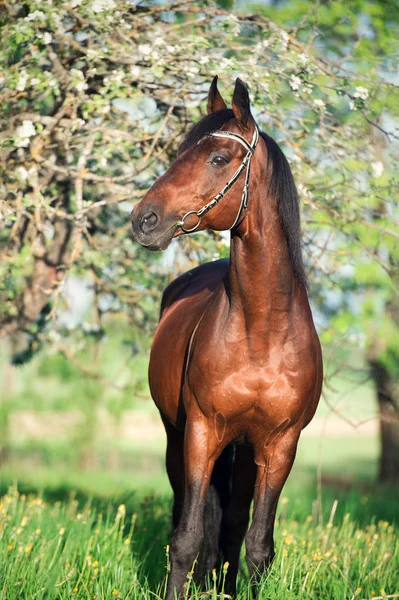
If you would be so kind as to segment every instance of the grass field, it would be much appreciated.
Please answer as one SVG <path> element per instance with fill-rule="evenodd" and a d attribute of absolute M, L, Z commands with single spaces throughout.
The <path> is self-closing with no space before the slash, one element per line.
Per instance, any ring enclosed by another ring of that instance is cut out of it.
<path fill-rule="evenodd" d="M 4 494 L 0 507 L 0 552 L 3 558 L 0 573 L 0 597 L 9 600 L 35 598 L 46 600 L 70 598 L 97 599 L 115 598 L 145 600 L 163 598 L 168 570 L 167 546 L 171 533 L 171 499 L 163 462 L 163 439 L 157 443 L 132 447 L 124 459 L 131 469 L 114 472 L 103 469 L 86 473 L 65 467 L 57 468 L 57 453 L 52 465 L 28 468 L 26 462 L 15 461 L 2 471 L 1 490 Z M 303 436 L 296 463 L 283 492 L 276 529 L 276 557 L 271 573 L 259 585 L 260 600 L 284 599 L 347 600 L 393 597 L 399 593 L 399 540 L 397 490 L 375 486 L 377 442 L 372 436 L 353 436 L 321 439 Z M 186 599 L 223 599 L 223 571 L 201 591 L 195 589 L 193 582 L 188 583 Z M 250 600 L 251 596 L 244 559 L 239 581 L 238 600 Z M 6 489 L 13 480 L 18 481 L 19 492 L 13 487 Z M 62 457 L 66 453 L 62 447 L 57 450 Z"/>
<path fill-rule="evenodd" d="M 64 379 L 52 376 L 55 366 L 54 362 L 29 364 L 12 377 L 14 393 L 5 405 L 8 421 L 7 458 L 0 475 L 0 600 L 111 599 L 150 600 L 163 598 L 168 574 L 167 546 L 171 536 L 171 497 L 164 464 L 165 439 L 153 403 L 142 398 L 148 394 L 143 367 L 138 358 L 136 376 L 143 380 L 141 394 L 134 400 L 119 398 L 119 425 L 104 432 L 102 420 L 96 419 L 96 429 L 90 429 L 95 406 L 104 410 L 117 401 L 113 392 L 77 378 L 69 365 L 57 359 Z M 260 600 L 364 600 L 399 597 L 399 515 L 398 490 L 376 485 L 379 447 L 376 429 L 362 431 L 348 428 L 336 431 L 317 433 L 303 432 L 295 464 L 280 501 L 276 526 L 276 558 L 270 573 L 258 586 Z M 354 371 L 350 376 L 336 376 L 318 410 L 319 424 L 328 423 L 339 415 L 358 423 L 376 415 L 372 386 Z M 21 420 L 13 420 L 18 411 L 30 411 L 37 416 L 56 413 L 64 425 L 69 419 L 71 426 L 64 438 L 57 428 L 38 429 L 32 437 L 22 431 Z M 120 435 L 126 412 L 133 409 L 140 412 L 140 423 L 154 419 L 154 436 L 137 438 Z M 202 590 L 196 590 L 193 581 L 187 581 L 186 599 L 223 599 L 223 572 L 215 574 Z M 251 600 L 251 590 L 243 554 L 237 600 Z M 85 413 L 84 427 L 76 428 L 70 416 L 74 405 Z M 80 457 L 87 449 L 96 464 L 82 467 Z M 110 460 L 115 454 L 117 466 Z"/>
<path fill-rule="evenodd" d="M 53 599 L 80 598 L 90 599 L 115 598 L 146 600 L 163 597 L 168 572 L 167 547 L 170 530 L 170 498 L 154 496 L 138 501 L 134 497 L 118 507 L 96 500 L 83 502 L 73 497 L 66 502 L 44 500 L 43 496 L 19 494 L 12 487 L 2 499 L 0 507 L 2 569 L 0 577 L 1 597 L 10 600 L 22 598 Z M 339 518 L 331 512 L 323 525 L 317 514 L 293 520 L 287 499 L 283 499 L 276 529 L 276 557 L 271 573 L 258 585 L 260 598 L 330 599 L 339 600 L 361 598 L 392 597 L 398 590 L 399 554 L 398 530 L 387 521 L 373 519 L 361 527 L 349 512 Z M 216 575 L 203 592 L 196 590 L 192 582 L 187 583 L 186 598 L 223 598 L 223 572 Z M 239 600 L 250 599 L 250 586 L 244 569 L 239 581 Z M 362 502 L 360 497 L 351 502 Z"/>

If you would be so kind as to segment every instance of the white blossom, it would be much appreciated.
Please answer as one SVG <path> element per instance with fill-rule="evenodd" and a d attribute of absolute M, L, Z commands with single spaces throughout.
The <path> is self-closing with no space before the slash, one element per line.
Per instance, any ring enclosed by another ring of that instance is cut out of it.
<path fill-rule="evenodd" d="M 376 161 L 371 164 L 372 169 L 374 177 L 377 178 L 381 177 L 382 174 L 384 170 L 384 166 L 382 162 L 380 161 Z"/>
<path fill-rule="evenodd" d="M 356 110 L 356 105 L 354 101 L 353 100 L 349 100 L 349 106 L 350 110 Z"/>
<path fill-rule="evenodd" d="M 359 87 L 356 87 L 356 90 L 353 95 L 354 98 L 359 98 L 365 100 L 368 98 L 369 94 L 368 89 L 361 86 L 357 86 Z"/>
<path fill-rule="evenodd" d="M 22 166 L 21 165 L 18 169 L 19 176 L 22 181 L 26 181 L 26 180 L 28 177 L 28 171 Z"/>
<path fill-rule="evenodd" d="M 43 40 L 44 44 L 50 44 L 52 41 L 52 37 L 51 33 L 46 31 L 43 35 Z"/>
<path fill-rule="evenodd" d="M 291 75 L 290 79 L 289 84 L 292 90 L 298 90 L 302 83 L 301 79 L 297 76 L 295 75 Z"/>
<path fill-rule="evenodd" d="M 141 70 L 139 66 L 138 65 L 134 65 L 130 67 L 130 72 L 132 75 L 132 76 L 137 78 L 140 76 Z"/>
<path fill-rule="evenodd" d="M 23 120 L 22 125 L 16 128 L 16 138 L 15 142 L 17 147 L 27 147 L 30 142 L 30 137 L 33 137 L 36 133 L 35 126 L 31 120 Z"/>
<path fill-rule="evenodd" d="M 142 44 L 138 46 L 138 53 L 143 56 L 147 56 L 151 54 L 152 50 L 151 45 L 147 44 Z"/>
<path fill-rule="evenodd" d="M 76 8 L 76 7 L 81 5 L 83 0 L 70 0 L 70 4 L 71 8 Z"/>
<path fill-rule="evenodd" d="M 192 66 L 188 66 L 190 67 L 187 67 L 186 74 L 188 77 L 192 79 L 193 78 L 200 72 L 200 69 L 196 67 Z"/>
<path fill-rule="evenodd" d="M 234 66 L 233 61 L 231 58 L 221 57 L 218 62 L 219 68 L 222 69 L 226 69 L 231 68 Z"/>
<path fill-rule="evenodd" d="M 104 80 L 104 84 L 109 84 L 113 83 L 120 84 L 122 83 L 124 77 L 124 73 L 123 71 L 113 70 L 110 77 L 105 77 Z"/>
<path fill-rule="evenodd" d="M 314 101 L 314 105 L 318 108 L 323 109 L 325 108 L 325 102 L 321 99 L 315 99 Z"/>
<path fill-rule="evenodd" d="M 239 20 L 237 16 L 233 14 L 229 14 L 228 19 L 232 25 L 232 31 L 235 36 L 238 36 L 240 32 L 240 28 L 241 29 Z"/>
<path fill-rule="evenodd" d="M 84 75 L 82 71 L 77 69 L 71 69 L 70 74 L 73 80 L 75 80 L 74 83 L 74 87 L 78 92 L 85 90 L 88 86 L 86 82 L 85 83 Z"/>
<path fill-rule="evenodd" d="M 45 13 L 41 11 L 37 10 L 34 11 L 25 17 L 24 21 L 32 21 L 37 20 L 41 21 L 45 19 Z"/>
<path fill-rule="evenodd" d="M 93 12 L 98 14 L 107 10 L 112 10 L 116 8 L 116 4 L 115 4 L 114 0 L 93 0 L 92 5 L 91 3 L 91 8 Z"/>
<path fill-rule="evenodd" d="M 24 91 L 26 87 L 29 77 L 26 71 L 24 70 L 22 70 L 19 77 L 16 87 L 16 90 L 19 91 Z"/>
<path fill-rule="evenodd" d="M 308 198 L 312 198 L 313 196 L 312 192 L 301 182 L 297 186 L 299 194 L 303 197 Z"/>
<path fill-rule="evenodd" d="M 287 46 L 289 41 L 289 36 L 286 31 L 282 30 L 280 31 L 281 41 L 284 46 Z"/>
<path fill-rule="evenodd" d="M 97 58 L 99 55 L 98 51 L 92 49 L 88 49 L 86 54 L 87 58 L 92 59 Z"/>

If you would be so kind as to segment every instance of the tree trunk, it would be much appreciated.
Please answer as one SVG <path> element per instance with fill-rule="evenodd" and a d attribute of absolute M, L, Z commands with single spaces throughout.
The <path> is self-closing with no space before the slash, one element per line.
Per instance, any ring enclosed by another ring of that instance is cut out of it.
<path fill-rule="evenodd" d="M 384 483 L 399 484 L 399 387 L 387 370 L 381 363 L 375 360 L 370 360 L 371 371 L 376 387 L 380 418 L 380 438 L 381 450 L 379 470 L 379 480 Z"/>

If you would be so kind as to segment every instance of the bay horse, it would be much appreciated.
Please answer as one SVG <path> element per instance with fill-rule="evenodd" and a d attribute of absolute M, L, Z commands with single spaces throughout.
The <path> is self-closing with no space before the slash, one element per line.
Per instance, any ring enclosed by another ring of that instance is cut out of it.
<path fill-rule="evenodd" d="M 159 324 L 152 345 L 149 369 L 149 380 L 152 397 L 160 412 L 167 435 L 166 469 L 174 492 L 173 520 L 175 528 L 170 548 L 171 567 L 166 596 L 170 600 L 181 593 L 188 573 L 197 557 L 200 575 L 224 561 L 229 563 L 225 590 L 235 595 L 240 549 L 245 536 L 247 562 L 251 577 L 256 581 L 269 567 L 274 556 L 273 532 L 278 498 L 293 464 L 300 432 L 312 419 L 320 397 L 323 373 L 321 350 L 308 301 L 306 277 L 302 259 L 299 204 L 296 189 L 288 162 L 281 149 L 271 137 L 259 131 L 251 112 L 247 88 L 240 79 L 236 80 L 231 109 L 227 107 L 218 89 L 216 76 L 210 87 L 207 103 L 208 114 L 191 129 L 180 147 L 177 160 L 155 183 L 133 210 L 131 216 L 134 239 L 150 250 L 164 250 L 174 237 L 200 230 L 231 230 L 230 259 L 204 264 L 177 278 L 164 290 Z M 254 499 L 252 523 L 248 531 L 250 506 Z"/>

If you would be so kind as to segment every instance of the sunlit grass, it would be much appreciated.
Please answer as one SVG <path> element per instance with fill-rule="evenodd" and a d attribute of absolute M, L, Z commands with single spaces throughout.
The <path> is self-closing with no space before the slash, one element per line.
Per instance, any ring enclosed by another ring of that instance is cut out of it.
<path fill-rule="evenodd" d="M 22 598 L 52 599 L 77 598 L 94 599 L 111 598 L 146 600 L 164 597 L 168 563 L 166 549 L 170 534 L 170 500 L 158 497 L 144 499 L 133 514 L 122 505 L 115 509 L 110 506 L 101 512 L 89 502 L 82 506 L 73 497 L 67 502 L 47 503 L 41 496 L 20 494 L 12 487 L 0 502 L 0 551 L 2 558 L 0 573 L 0 586 L 2 597 L 12 600 Z M 332 599 L 337 600 L 372 598 L 398 593 L 399 552 L 398 529 L 386 521 L 372 522 L 360 528 L 348 513 L 340 521 L 333 516 L 322 526 L 316 516 L 309 516 L 300 521 L 292 520 L 287 509 L 289 502 L 283 500 L 283 513 L 276 527 L 276 558 L 269 576 L 263 578 L 258 587 L 261 599 L 274 598 Z M 186 598 L 222 598 L 223 572 L 212 577 L 205 593 L 195 589 L 192 581 L 187 583 Z M 244 568 L 239 579 L 238 600 L 250 599 L 250 587 Z"/>

